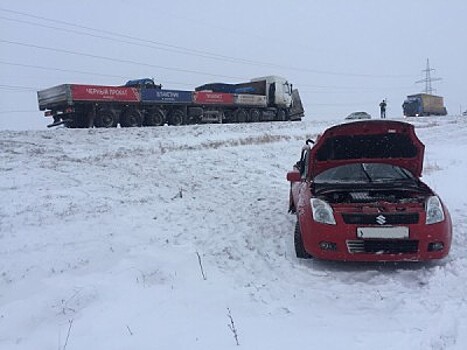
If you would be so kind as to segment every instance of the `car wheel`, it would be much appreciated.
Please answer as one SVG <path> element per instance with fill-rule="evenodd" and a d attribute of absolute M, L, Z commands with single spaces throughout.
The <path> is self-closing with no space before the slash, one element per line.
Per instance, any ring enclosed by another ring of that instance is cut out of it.
<path fill-rule="evenodd" d="M 303 244 L 300 227 L 298 220 L 297 220 L 294 233 L 294 245 L 297 258 L 305 259 L 309 259 L 313 257 L 308 253 L 306 251 Z"/>

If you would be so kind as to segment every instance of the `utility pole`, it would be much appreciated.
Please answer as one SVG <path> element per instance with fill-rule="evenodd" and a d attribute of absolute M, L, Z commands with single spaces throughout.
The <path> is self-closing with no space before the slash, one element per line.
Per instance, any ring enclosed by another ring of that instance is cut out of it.
<path fill-rule="evenodd" d="M 424 92 L 431 95 L 434 91 L 436 91 L 432 86 L 432 82 L 442 80 L 442 78 L 432 78 L 431 73 L 433 71 L 435 71 L 435 69 L 431 68 L 429 63 L 429 59 L 427 57 L 426 69 L 421 71 L 425 73 L 425 78 L 421 80 L 416 81 L 416 83 L 425 83 L 425 87 Z"/>

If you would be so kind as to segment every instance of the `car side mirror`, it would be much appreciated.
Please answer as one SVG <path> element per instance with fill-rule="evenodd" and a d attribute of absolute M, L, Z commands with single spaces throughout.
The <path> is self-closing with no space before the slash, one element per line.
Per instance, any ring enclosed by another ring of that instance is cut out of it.
<path fill-rule="evenodd" d="M 301 176 L 299 172 L 295 170 L 296 171 L 291 171 L 287 173 L 287 181 L 292 182 L 300 182 L 301 180 Z"/>

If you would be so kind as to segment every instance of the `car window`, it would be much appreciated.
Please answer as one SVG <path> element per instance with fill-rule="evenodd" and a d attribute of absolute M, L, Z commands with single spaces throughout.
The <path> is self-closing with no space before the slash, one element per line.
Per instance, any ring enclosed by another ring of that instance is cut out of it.
<path fill-rule="evenodd" d="M 414 180 L 414 178 L 411 173 L 404 169 L 393 165 L 378 163 L 356 163 L 335 167 L 327 170 L 318 175 L 314 179 L 315 183 L 363 183 L 386 182 Z"/>
<path fill-rule="evenodd" d="M 413 177 L 410 172 L 400 167 L 395 166 L 387 164 L 369 163 L 363 163 L 362 166 L 364 172 L 369 175 L 370 178 L 373 182 L 378 181 L 386 181 L 413 179 Z"/>

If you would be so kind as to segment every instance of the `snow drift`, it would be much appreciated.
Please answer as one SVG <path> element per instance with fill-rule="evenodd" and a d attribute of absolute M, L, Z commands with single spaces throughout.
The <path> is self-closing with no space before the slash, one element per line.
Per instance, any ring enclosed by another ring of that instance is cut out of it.
<path fill-rule="evenodd" d="M 465 177 L 467 170 L 467 119 L 449 117 L 413 120 L 417 133 L 426 146 L 424 179 L 444 200 L 451 212 L 454 228 L 453 246 L 449 257 L 434 264 L 352 264 L 297 260 L 294 255 L 292 240 L 295 218 L 287 213 L 289 186 L 284 176 L 296 160 L 306 138 L 313 138 L 333 123 L 308 120 L 302 122 L 148 128 L 23 131 L 1 131 L 0 282 L 0 349 L 237 349 L 235 334 L 242 349 L 277 349 L 306 347 L 316 349 L 467 349 L 467 258 L 465 253 L 467 228 L 467 207 Z"/>

